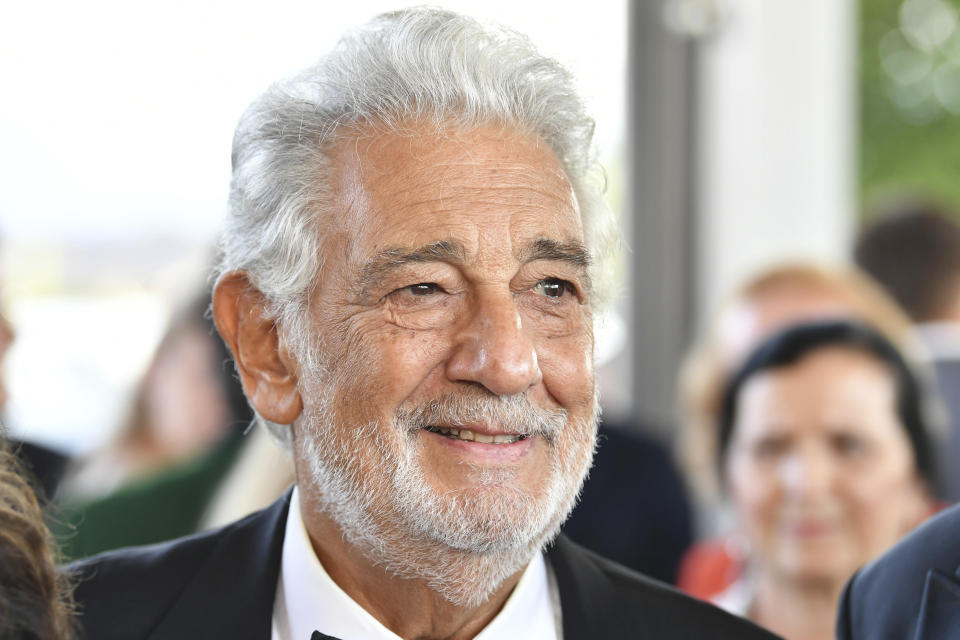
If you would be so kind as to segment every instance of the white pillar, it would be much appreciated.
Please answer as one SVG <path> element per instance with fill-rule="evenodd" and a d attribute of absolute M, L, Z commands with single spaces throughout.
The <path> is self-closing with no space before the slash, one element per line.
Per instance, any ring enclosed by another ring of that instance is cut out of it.
<path fill-rule="evenodd" d="M 720 18 L 716 31 L 702 41 L 699 94 L 698 243 L 698 326 L 702 324 L 724 295 L 755 270 L 787 258 L 811 258 L 835 261 L 846 258 L 855 219 L 854 179 L 856 6 L 854 0 L 728 0 L 718 3 Z"/>

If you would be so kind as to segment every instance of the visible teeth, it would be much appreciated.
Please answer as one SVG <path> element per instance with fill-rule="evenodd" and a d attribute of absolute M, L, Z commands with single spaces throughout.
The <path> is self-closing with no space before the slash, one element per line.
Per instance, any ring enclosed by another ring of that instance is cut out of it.
<path fill-rule="evenodd" d="M 516 442 L 525 439 L 526 436 L 509 435 L 505 434 L 491 435 L 476 433 L 467 429 L 462 429 L 430 426 L 426 428 L 430 431 L 456 439 L 467 441 L 474 441 L 479 443 L 506 444 Z"/>

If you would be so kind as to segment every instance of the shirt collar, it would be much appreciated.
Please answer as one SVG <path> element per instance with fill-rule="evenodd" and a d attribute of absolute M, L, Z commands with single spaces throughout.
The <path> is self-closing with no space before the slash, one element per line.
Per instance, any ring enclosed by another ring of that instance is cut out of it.
<path fill-rule="evenodd" d="M 315 555 L 302 518 L 298 493 L 296 487 L 291 497 L 283 545 L 280 578 L 278 582 L 273 618 L 273 640 L 309 640 L 314 630 L 343 639 L 399 640 L 399 636 L 389 630 L 346 594 L 331 578 Z M 548 584 L 548 572 L 542 553 L 537 553 L 524 572 L 499 613 L 477 636 L 474 640 L 497 640 L 522 637 L 526 640 L 559 640 L 560 633 L 555 610 L 560 604 L 551 600 Z"/>

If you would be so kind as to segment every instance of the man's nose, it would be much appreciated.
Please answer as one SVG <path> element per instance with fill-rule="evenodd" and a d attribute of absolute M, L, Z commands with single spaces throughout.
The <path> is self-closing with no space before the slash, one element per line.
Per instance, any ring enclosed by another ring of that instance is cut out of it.
<path fill-rule="evenodd" d="M 495 395 L 509 395 L 526 392 L 529 388 L 539 383 L 542 377 L 534 344 L 524 327 L 512 293 L 508 290 L 487 290 L 479 293 L 471 311 L 472 315 L 457 335 L 453 352 L 446 366 L 448 378 L 455 381 L 479 383 Z"/>

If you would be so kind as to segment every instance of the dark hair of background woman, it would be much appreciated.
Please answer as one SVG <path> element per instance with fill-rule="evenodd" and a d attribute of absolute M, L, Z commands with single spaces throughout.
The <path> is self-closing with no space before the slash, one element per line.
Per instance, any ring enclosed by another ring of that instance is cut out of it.
<path fill-rule="evenodd" d="M 63 640 L 73 637 L 70 590 L 65 577 L 57 572 L 51 537 L 43 521 L 43 514 L 32 489 L 0 430 L 0 640 Z"/>
<path fill-rule="evenodd" d="M 822 348 L 839 347 L 858 350 L 873 356 L 883 363 L 894 376 L 897 395 L 897 414 L 912 446 L 918 472 L 931 488 L 938 485 L 934 482 L 936 472 L 933 459 L 928 425 L 924 415 L 921 386 L 917 378 L 898 350 L 877 332 L 861 324 L 843 319 L 794 325 L 770 337 L 756 348 L 732 378 L 725 391 L 719 422 L 718 463 L 722 471 L 725 458 L 731 439 L 736 419 L 737 405 L 742 388 L 751 377 L 766 370 L 790 366 L 812 352 Z"/>

